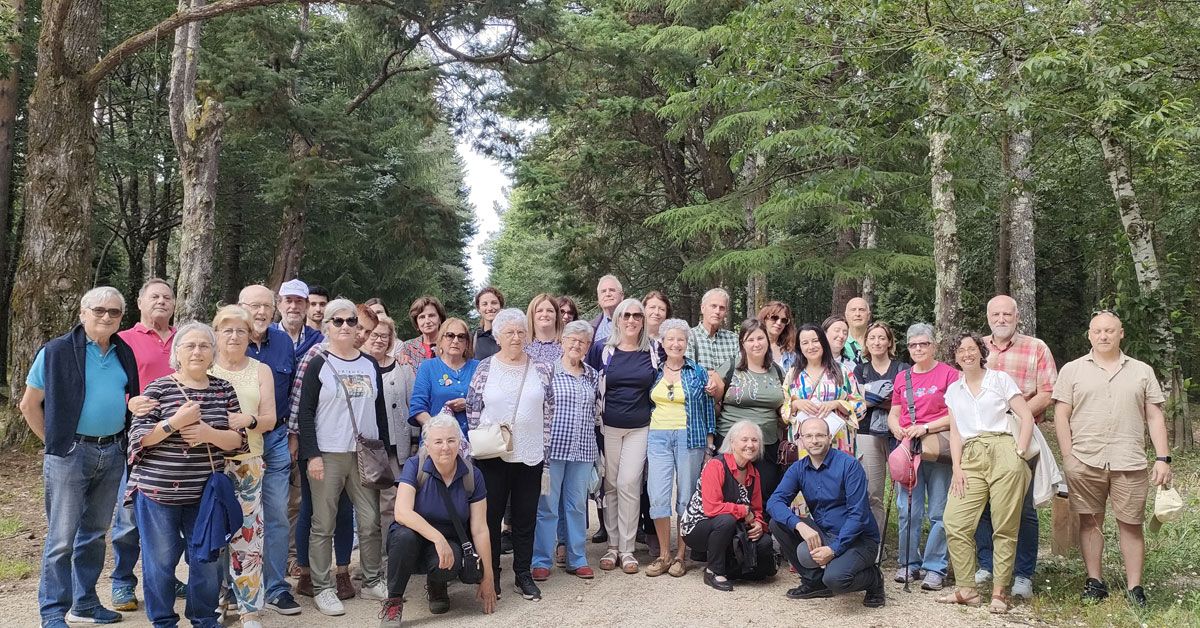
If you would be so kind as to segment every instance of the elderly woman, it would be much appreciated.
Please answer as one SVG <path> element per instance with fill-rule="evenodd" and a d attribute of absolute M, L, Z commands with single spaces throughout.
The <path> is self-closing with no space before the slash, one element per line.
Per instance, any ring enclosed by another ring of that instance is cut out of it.
<path fill-rule="evenodd" d="M 686 357 L 689 325 L 681 319 L 668 319 L 661 323 L 662 343 L 666 355 L 651 392 L 654 407 L 651 417 L 647 448 L 650 516 L 653 520 L 661 554 L 647 567 L 646 574 L 653 577 L 666 572 L 675 577 L 682 577 L 686 572 L 684 563 L 686 547 L 682 530 L 678 534 L 678 548 L 673 559 L 670 553 L 672 495 L 677 496 L 675 510 L 680 527 L 691 493 L 695 487 L 707 454 L 714 453 L 715 416 L 714 401 L 705 390 L 708 380 L 707 372 L 697 363 Z"/>
<path fill-rule="evenodd" d="M 389 444 L 395 449 L 388 454 L 392 462 L 394 476 L 399 477 L 401 463 L 411 454 L 419 440 L 419 429 L 408 425 L 409 403 L 415 379 L 414 367 L 401 363 L 392 357 L 397 342 L 395 322 L 387 316 L 382 316 L 364 347 L 368 355 L 378 363 L 382 375 L 384 406 L 387 413 L 388 431 L 391 439 Z M 395 487 L 380 490 L 381 531 L 386 535 L 392 521 L 396 492 Z"/>
<path fill-rule="evenodd" d="M 731 427 L 740 421 L 749 421 L 758 426 L 761 433 L 759 443 L 763 454 L 754 459 L 754 465 L 762 482 L 762 494 L 769 495 L 777 485 L 781 474 L 778 463 L 779 429 L 783 420 L 781 411 L 785 403 L 784 374 L 774 362 L 766 330 L 757 319 L 748 319 L 742 323 L 739 338 L 739 354 L 719 370 L 723 386 L 721 413 L 717 420 L 718 443 L 729 435 Z"/>
<path fill-rule="evenodd" d="M 438 334 L 438 349 L 436 358 L 424 361 L 417 370 L 409 405 L 409 424 L 420 427 L 444 408 L 448 408 L 459 421 L 464 437 L 467 433 L 466 394 L 479 362 L 473 358 L 473 347 L 469 330 L 465 322 L 457 318 L 450 318 L 441 325 Z"/>
<path fill-rule="evenodd" d="M 662 292 L 654 290 L 646 294 L 641 301 L 645 312 L 647 333 L 651 340 L 656 342 L 661 341 L 661 332 L 660 327 L 663 322 L 672 316 L 672 308 L 670 302 Z"/>
<path fill-rule="evenodd" d="M 398 480 L 394 517 L 388 536 L 388 595 L 381 612 L 381 628 L 400 628 L 408 582 L 413 575 L 425 574 L 430 613 L 437 615 L 449 612 L 448 585 L 461 577 L 464 565 L 463 544 L 469 544 L 481 559 L 482 578 L 478 583 L 476 595 L 485 614 L 493 613 L 498 595 L 490 561 L 491 541 L 487 524 L 487 491 L 482 472 L 460 457 L 462 434 L 457 422 L 445 416 L 435 416 L 424 424 L 424 446 L 421 453 L 408 459 Z"/>
<path fill-rule="evenodd" d="M 821 328 L 811 324 L 805 324 L 799 329 L 798 336 L 799 354 L 787 381 L 789 401 L 787 416 L 789 428 L 788 439 L 792 442 L 799 442 L 801 425 L 805 419 L 812 417 L 825 418 L 829 425 L 832 441 L 831 446 L 854 456 L 854 440 L 855 420 L 851 412 L 859 408 L 858 393 L 853 380 L 843 367 Z M 786 460 L 789 464 L 795 460 Z"/>
<path fill-rule="evenodd" d="M 587 565 L 585 550 L 588 487 L 598 454 L 595 432 L 600 425 L 598 379 L 597 370 L 582 361 L 591 345 L 593 331 L 588 321 L 572 321 L 563 330 L 563 356 L 554 366 L 552 384 L 554 403 L 554 417 L 551 423 L 550 444 L 547 456 L 549 488 L 540 498 L 531 573 L 535 581 L 547 580 L 556 550 L 556 540 L 565 547 L 565 566 L 568 573 L 586 579 L 594 577 L 593 569 Z"/>
<path fill-rule="evenodd" d="M 579 319 L 578 305 L 570 296 L 565 296 L 558 297 L 559 313 L 564 326 L 569 323 Z"/>
<path fill-rule="evenodd" d="M 176 594 L 175 568 L 186 547 L 190 544 L 208 476 L 225 467 L 224 451 L 245 453 L 245 436 L 230 427 L 231 422 L 249 424 L 254 417 L 243 416 L 235 388 L 228 381 L 210 376 L 217 341 L 211 327 L 194 321 L 179 328 L 174 338 L 169 361 L 175 372 L 149 383 L 142 395 L 154 402 L 146 413 L 133 419 L 129 435 L 129 478 L 125 501 L 132 502 L 141 539 L 144 577 L 143 586 L 147 616 L 153 625 L 174 626 L 179 619 L 174 610 Z M 219 562 L 205 562 L 187 552 L 188 572 L 186 615 L 193 625 L 216 626 L 220 581 Z"/>
<path fill-rule="evenodd" d="M 652 405 L 649 393 L 657 378 L 660 359 L 647 334 L 644 307 L 637 299 L 625 299 L 616 306 L 613 315 L 614 329 L 604 343 L 593 344 L 586 361 L 601 374 L 602 413 L 605 463 L 604 492 L 605 498 L 604 521 L 609 539 L 608 549 L 599 562 L 602 570 L 613 570 L 619 562 L 623 571 L 629 574 L 637 573 L 640 565 L 633 554 L 636 530 L 639 521 L 640 501 Z"/>
<path fill-rule="evenodd" d="M 761 308 L 756 317 L 766 330 L 770 342 L 772 354 L 776 363 L 784 373 L 790 370 L 796 358 L 796 330 L 792 316 L 791 307 L 779 301 L 771 301 Z"/>
<path fill-rule="evenodd" d="M 242 412 L 231 417 L 229 424 L 231 429 L 242 431 L 246 436 L 248 453 L 229 457 L 226 472 L 232 479 L 243 516 L 242 531 L 233 537 L 224 562 L 228 562 L 228 574 L 243 628 L 262 628 L 258 613 L 263 609 L 262 566 L 263 539 L 262 483 L 265 466 L 263 459 L 263 434 L 275 427 L 276 421 L 273 375 L 270 367 L 246 355 L 251 324 L 251 313 L 240 306 L 230 305 L 219 309 L 212 323 L 217 335 L 216 358 L 208 371 L 211 376 L 228 381 L 234 389 Z"/>
<path fill-rule="evenodd" d="M 1009 610 L 1005 589 L 1012 576 L 1023 503 L 1031 472 L 1022 454 L 1029 449 L 1033 434 L 1034 419 L 1019 387 L 1007 373 L 986 368 L 988 350 L 984 341 L 976 334 L 961 334 L 955 350 L 955 361 L 962 370 L 962 377 L 950 385 L 944 396 L 950 419 L 950 440 L 953 471 L 944 524 L 955 573 L 974 574 L 976 566 L 975 528 L 985 506 L 990 504 L 993 524 L 994 570 L 993 589 L 989 609 L 992 613 L 1003 614 Z M 981 603 L 974 578 L 959 578 L 955 593 L 939 598 L 938 602 L 974 605 Z M 1007 419 L 1010 409 L 1019 419 L 1019 432 L 1015 434 Z"/>
<path fill-rule="evenodd" d="M 493 333 L 493 322 L 498 313 L 504 306 L 505 302 L 503 294 L 496 287 L 488 286 L 479 291 L 476 295 L 474 303 L 480 318 L 480 327 L 472 335 L 472 345 L 475 351 L 475 357 L 480 360 L 489 357 L 498 351 L 499 347 L 498 342 Z"/>
<path fill-rule="evenodd" d="M 490 425 L 507 425 L 510 429 L 512 450 L 497 457 L 476 460 L 476 464 L 482 472 L 489 491 L 487 514 L 493 552 L 491 558 L 494 575 L 499 591 L 501 523 L 510 501 L 513 550 L 513 568 L 517 589 L 526 600 L 541 600 L 541 593 L 531 575 L 534 535 L 543 468 L 547 455 L 554 404 L 552 386 L 553 364 L 532 360 L 524 351 L 527 338 L 527 319 L 519 309 L 507 309 L 496 314 L 493 329 L 501 347 L 496 354 L 481 361 L 470 384 L 466 403 L 469 429 Z"/>
<path fill-rule="evenodd" d="M 326 306 L 322 330 L 327 340 L 326 350 L 312 359 L 304 376 L 298 416 L 300 459 L 305 461 L 312 499 L 312 522 L 309 554 L 310 568 L 317 609 L 327 615 L 343 615 L 345 610 L 335 591 L 331 575 L 332 545 L 339 500 L 343 491 L 347 493 L 355 508 L 363 581 L 361 596 L 365 599 L 383 600 L 387 597 L 386 583 L 381 579 L 382 540 L 379 525 L 379 491 L 361 485 L 358 469 L 356 433 L 365 438 L 389 441 L 387 417 L 382 390 L 382 379 L 377 363 L 356 348 L 356 333 L 359 323 L 355 305 L 347 299 L 335 299 Z"/>
<path fill-rule="evenodd" d="M 922 589 L 939 591 L 943 586 L 948 564 L 947 538 L 943 523 L 943 516 L 953 472 L 952 464 L 923 460 L 918 468 L 916 482 L 911 491 L 902 488 L 897 491 L 900 547 L 899 566 L 894 579 L 898 582 L 914 581 L 924 576 Z M 936 349 L 932 327 L 924 323 L 916 323 L 907 329 L 907 344 L 914 366 L 898 374 L 893 384 L 892 407 L 888 419 L 890 432 L 897 441 L 911 441 L 949 430 L 951 421 L 945 400 L 945 392 L 959 377 L 959 372 L 952 367 L 935 359 Z M 930 528 L 924 552 L 920 552 L 920 538 L 925 516 L 929 518 Z M 914 505 L 909 508 L 910 498 Z"/>
<path fill-rule="evenodd" d="M 564 324 L 559 316 L 557 300 L 551 295 L 544 292 L 535 296 L 529 303 L 526 314 L 528 322 L 527 332 L 529 340 L 525 347 L 526 354 L 537 361 L 553 363 L 562 358 L 563 350 L 560 338 Z"/>
<path fill-rule="evenodd" d="M 872 511 L 878 525 L 882 525 L 886 507 L 883 501 L 887 478 L 888 439 L 891 435 L 888 426 L 888 415 L 890 411 L 893 385 L 897 375 L 911 366 L 905 362 L 895 359 L 895 341 L 893 331 L 886 323 L 876 322 L 869 325 L 865 338 L 865 361 L 855 368 L 855 379 L 861 388 L 865 411 L 865 420 L 861 422 L 858 428 L 855 445 L 868 479 L 868 494 Z"/>
<path fill-rule="evenodd" d="M 852 375 L 854 370 L 861 358 L 846 342 L 849 335 L 849 325 L 843 316 L 833 315 L 824 320 L 821 326 L 828 339 L 828 342 L 836 360 L 845 372 Z"/>
<path fill-rule="evenodd" d="M 773 546 L 764 517 L 761 479 L 754 463 L 763 453 L 761 428 L 754 421 L 742 420 L 731 426 L 720 448 L 720 455 L 708 461 L 701 474 L 699 485 L 692 496 L 681 524 L 683 539 L 691 547 L 706 548 L 708 560 L 704 573 L 704 583 L 719 591 L 733 591 L 733 579 L 759 580 L 773 576 L 776 571 Z M 734 552 L 737 543 L 743 543 L 741 552 Z"/>
<path fill-rule="evenodd" d="M 410 323 L 420 332 L 417 337 L 406 341 L 396 349 L 394 355 L 401 364 L 409 365 L 415 370 L 426 360 L 434 357 L 438 338 L 438 330 L 447 317 L 444 307 L 436 297 L 426 295 L 414 300 L 409 311 Z M 396 333 L 393 324 L 393 335 Z"/>

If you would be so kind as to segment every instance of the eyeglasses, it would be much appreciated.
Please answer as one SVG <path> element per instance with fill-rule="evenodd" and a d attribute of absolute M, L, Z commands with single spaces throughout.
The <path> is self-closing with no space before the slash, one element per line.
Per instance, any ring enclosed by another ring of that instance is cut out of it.
<path fill-rule="evenodd" d="M 209 343 L 185 343 L 178 345 L 177 349 L 181 352 L 186 353 L 192 353 L 198 350 L 202 352 L 212 351 L 213 345 Z"/>
<path fill-rule="evenodd" d="M 372 333 L 369 335 L 369 339 L 374 340 L 379 340 L 390 341 L 391 337 L 391 332 L 379 334 L 380 333 Z"/>
<path fill-rule="evenodd" d="M 500 335 L 510 339 L 512 338 L 525 337 L 528 333 L 524 330 L 515 330 L 511 329 L 501 333 Z"/>
<path fill-rule="evenodd" d="M 638 312 L 625 312 L 621 315 L 623 320 L 635 320 L 640 321 L 644 319 L 644 313 Z"/>
<path fill-rule="evenodd" d="M 249 332 L 245 329 L 241 328 L 225 328 L 218 331 L 222 336 L 231 337 L 236 337 L 247 336 Z"/>
<path fill-rule="evenodd" d="M 467 333 L 460 333 L 446 332 L 441 336 L 445 339 L 452 342 L 457 341 L 461 341 L 465 342 L 469 336 Z"/>
<path fill-rule="evenodd" d="M 120 319 L 123 313 L 123 310 L 119 308 L 112 308 L 95 307 L 87 309 L 97 318 L 105 318 L 105 316 L 115 319 Z"/>
<path fill-rule="evenodd" d="M 359 317 L 353 316 L 348 318 L 335 317 L 328 319 L 328 322 L 332 323 L 333 326 L 339 328 L 344 325 L 348 325 L 351 327 L 357 327 L 359 323 Z"/>
<path fill-rule="evenodd" d="M 568 337 L 568 338 L 563 339 L 562 344 L 567 347 L 584 346 L 588 345 L 588 341 L 582 339 L 576 338 L 572 338 Z"/>
<path fill-rule="evenodd" d="M 925 349 L 931 346 L 933 342 L 925 341 L 923 342 L 909 342 L 907 345 L 909 349 Z"/>
<path fill-rule="evenodd" d="M 767 315 L 767 320 L 771 322 L 778 322 L 785 326 L 791 322 L 789 318 L 778 315 Z"/>
<path fill-rule="evenodd" d="M 247 303 L 241 302 L 239 305 L 252 311 L 269 310 L 274 308 L 273 303 Z"/>

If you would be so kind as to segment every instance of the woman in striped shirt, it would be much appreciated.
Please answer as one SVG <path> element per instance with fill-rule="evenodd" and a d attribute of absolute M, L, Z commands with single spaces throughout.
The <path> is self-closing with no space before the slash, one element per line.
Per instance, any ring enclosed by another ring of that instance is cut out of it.
<path fill-rule="evenodd" d="M 176 372 L 151 382 L 142 393 L 151 409 L 142 416 L 134 416 L 129 435 L 129 477 L 126 501 L 133 504 L 143 550 L 144 590 L 147 616 L 154 625 L 173 625 L 179 621 L 175 610 L 175 567 L 191 539 L 206 481 L 213 471 L 224 469 L 225 452 L 245 452 L 245 435 L 229 427 L 232 422 L 244 420 L 234 388 L 228 381 L 207 375 L 214 359 L 216 339 L 211 327 L 194 321 L 181 327 L 174 337 L 169 362 Z M 189 555 L 186 615 L 194 626 L 216 626 L 220 577 L 219 562 L 200 562 Z"/>

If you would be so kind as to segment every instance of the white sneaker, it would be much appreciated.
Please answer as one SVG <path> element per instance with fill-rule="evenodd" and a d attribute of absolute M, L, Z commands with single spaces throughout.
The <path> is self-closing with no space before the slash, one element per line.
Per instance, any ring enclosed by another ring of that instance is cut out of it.
<path fill-rule="evenodd" d="M 980 569 L 976 571 L 974 578 L 975 582 L 978 586 L 984 584 L 992 580 L 992 575 L 991 571 L 984 569 Z"/>
<path fill-rule="evenodd" d="M 363 586 L 360 590 L 359 597 L 363 599 L 374 600 L 384 600 L 389 598 L 386 582 L 382 579 L 374 585 L 369 587 Z"/>
<path fill-rule="evenodd" d="M 249 619 L 241 621 L 241 628 L 263 628 L 263 624 L 259 620 L 255 619 Z"/>
<path fill-rule="evenodd" d="M 316 595 L 314 599 L 318 611 L 329 616 L 338 616 L 346 614 L 343 604 L 338 598 L 335 589 L 325 589 Z"/>
<path fill-rule="evenodd" d="M 1033 596 L 1033 584 L 1031 579 L 1026 577 L 1016 576 L 1012 588 L 1012 595 L 1026 599 L 1031 599 Z"/>

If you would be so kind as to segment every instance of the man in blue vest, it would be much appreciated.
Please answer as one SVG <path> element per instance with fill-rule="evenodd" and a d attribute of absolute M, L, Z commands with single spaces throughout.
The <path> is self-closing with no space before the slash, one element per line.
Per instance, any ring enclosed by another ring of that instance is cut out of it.
<path fill-rule="evenodd" d="M 129 346 L 116 334 L 125 309 L 124 299 L 118 290 L 108 286 L 91 289 L 81 298 L 80 321 L 69 333 L 50 341 L 39 351 L 28 374 L 20 409 L 32 431 L 46 444 L 43 465 L 45 506 L 48 528 L 45 541 L 38 597 L 42 628 L 67 628 L 67 622 L 110 623 L 121 621 L 121 614 L 101 606 L 95 588 L 105 560 L 105 535 L 112 520 L 117 492 L 125 466 L 129 417 L 125 399 L 139 393 L 137 364 Z"/>

